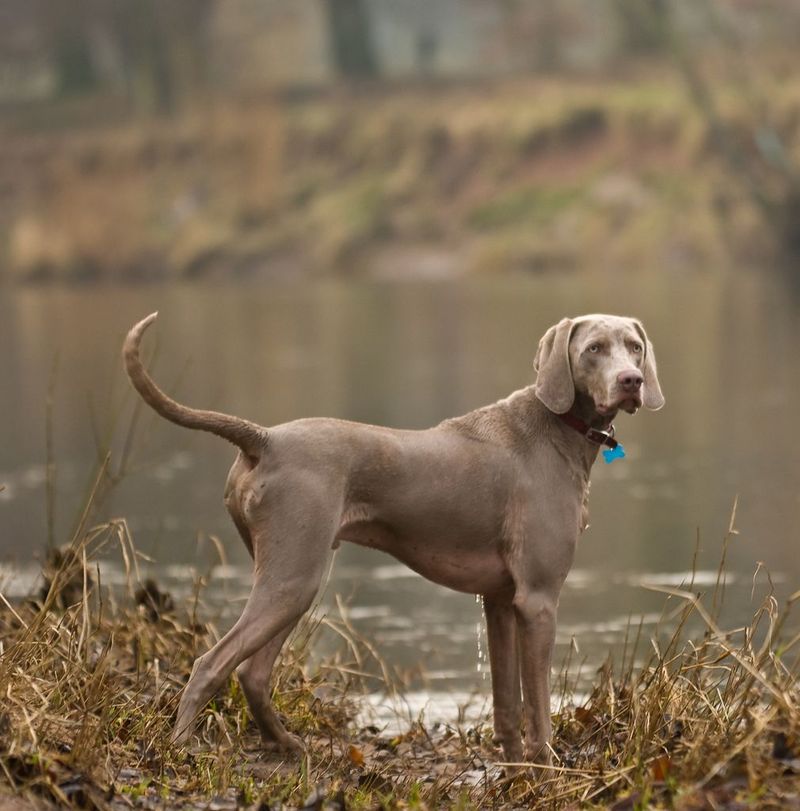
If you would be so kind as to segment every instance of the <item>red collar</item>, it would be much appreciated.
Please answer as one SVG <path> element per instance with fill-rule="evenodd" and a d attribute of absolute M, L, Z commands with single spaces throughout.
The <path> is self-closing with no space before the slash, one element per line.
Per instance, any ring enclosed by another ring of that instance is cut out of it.
<path fill-rule="evenodd" d="M 567 412 L 562 414 L 556 414 L 563 422 L 581 434 L 587 439 L 592 442 L 599 445 L 605 445 L 612 449 L 616 448 L 618 443 L 614 437 L 615 431 L 613 424 L 609 424 L 606 430 L 591 427 L 585 422 L 571 413 Z"/>

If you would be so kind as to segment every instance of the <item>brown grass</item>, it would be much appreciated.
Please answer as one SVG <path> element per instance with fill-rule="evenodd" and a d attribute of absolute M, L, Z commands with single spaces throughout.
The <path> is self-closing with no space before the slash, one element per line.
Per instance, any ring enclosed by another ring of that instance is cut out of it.
<path fill-rule="evenodd" d="M 511 777 L 503 777 L 501 755 L 492 745 L 488 721 L 468 728 L 409 723 L 406 733 L 389 737 L 374 727 L 360 728 L 354 723 L 363 691 L 375 681 L 365 671 L 382 672 L 385 690 L 397 689 L 370 642 L 359 639 L 345 618 L 308 620 L 282 657 L 275 679 L 275 700 L 291 728 L 303 736 L 309 749 L 302 759 L 263 754 L 235 677 L 204 711 L 189 749 L 177 751 L 168 742 L 177 697 L 194 661 L 215 639 L 214 625 L 204 620 L 203 583 L 198 580 L 193 598 L 178 606 L 153 583 L 141 584 L 137 554 L 124 519 L 86 527 L 91 497 L 68 549 L 54 558 L 40 600 L 13 605 L 0 594 L 0 795 L 16 795 L 23 804 L 99 808 L 207 806 L 264 808 L 315 807 L 327 796 L 330 808 L 419 808 L 585 807 L 710 809 L 747 807 L 782 808 L 797 802 L 800 789 L 799 634 L 789 615 L 799 591 L 781 609 L 770 591 L 747 626 L 723 631 L 716 616 L 724 594 L 724 573 L 708 600 L 697 594 L 690 580 L 682 589 L 668 589 L 664 615 L 653 639 L 641 640 L 641 627 L 631 629 L 622 662 L 602 667 L 589 700 L 577 706 L 569 697 L 572 689 L 567 661 L 561 677 L 563 709 L 555 716 L 554 767 L 523 766 Z M 128 574 L 126 593 L 116 594 L 102 585 L 97 559 L 114 547 Z M 340 654 L 311 668 L 306 655 L 317 633 L 334 632 L 345 641 Z M 725 547 L 735 531 L 732 519 Z"/>

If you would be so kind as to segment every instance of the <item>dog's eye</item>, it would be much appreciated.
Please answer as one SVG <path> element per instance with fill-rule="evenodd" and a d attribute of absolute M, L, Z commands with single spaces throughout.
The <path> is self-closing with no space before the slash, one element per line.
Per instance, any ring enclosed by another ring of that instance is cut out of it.
<path fill-rule="evenodd" d="M 638 343 L 634 343 L 631 348 L 634 353 L 640 353 L 644 350 L 643 349 L 642 345 Z"/>
<path fill-rule="evenodd" d="M 601 344 L 597 343 L 593 343 L 587 347 L 587 351 L 594 354 L 600 352 L 601 348 Z"/>

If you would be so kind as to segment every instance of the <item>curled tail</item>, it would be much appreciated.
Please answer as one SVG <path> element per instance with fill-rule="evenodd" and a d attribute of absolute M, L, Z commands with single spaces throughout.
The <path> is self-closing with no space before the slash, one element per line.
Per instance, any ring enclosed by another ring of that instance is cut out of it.
<path fill-rule="evenodd" d="M 203 430 L 216 434 L 237 446 L 247 455 L 256 460 L 261 456 L 267 441 L 267 430 L 258 425 L 234 416 L 212 411 L 198 410 L 180 404 L 169 397 L 158 388 L 143 366 L 139 354 L 139 347 L 142 335 L 147 328 L 157 318 L 157 313 L 153 313 L 135 325 L 129 332 L 123 344 L 123 358 L 126 370 L 134 387 L 145 401 L 157 412 L 166 419 L 188 428 Z"/>

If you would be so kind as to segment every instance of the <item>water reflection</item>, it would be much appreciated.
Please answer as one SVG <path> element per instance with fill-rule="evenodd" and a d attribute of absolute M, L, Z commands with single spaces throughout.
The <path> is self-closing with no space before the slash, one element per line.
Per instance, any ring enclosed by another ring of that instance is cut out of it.
<path fill-rule="evenodd" d="M 504 396 L 532 379 L 531 362 L 540 333 L 563 315 L 600 310 L 642 317 L 654 342 L 668 406 L 660 413 L 619 418 L 617 426 L 628 455 L 624 463 L 597 467 L 593 477 L 591 528 L 581 541 L 577 561 L 561 600 L 558 645 L 563 655 L 574 637 L 587 675 L 621 645 L 631 614 L 655 622 L 665 597 L 638 584 L 680 585 L 692 563 L 699 530 L 697 589 L 711 589 L 734 496 L 739 495 L 738 529 L 728 553 L 731 582 L 725 608 L 733 622 L 751 614 L 751 576 L 759 560 L 772 572 L 781 594 L 796 589 L 800 575 L 795 528 L 800 518 L 800 444 L 794 440 L 800 367 L 793 359 L 800 337 L 797 303 L 777 282 L 762 274 L 706 273 L 681 276 L 649 275 L 640 277 L 581 274 L 557 277 L 479 279 L 467 283 L 399 284 L 327 281 L 298 287 L 174 287 L 3 290 L 0 300 L 0 411 L 5 429 L 0 469 L 3 560 L 17 564 L 15 578 L 4 577 L 5 588 L 21 588 L 29 560 L 46 538 L 44 444 L 45 402 L 50 371 L 57 356 L 55 397 L 57 481 L 56 524 L 58 537 L 65 538 L 84 495 L 90 470 L 107 437 L 124 425 L 133 406 L 117 357 L 122 336 L 131 322 L 158 308 L 156 377 L 188 403 L 225 410 L 268 424 L 310 415 L 327 415 L 412 428 L 426 426 Z M 231 453 L 219 440 L 177 428 L 143 412 L 131 469 L 105 506 L 110 515 L 126 515 L 138 546 L 159 561 L 159 573 L 174 590 L 190 589 L 185 566 L 204 571 L 219 558 L 207 535 L 223 538 L 228 567 L 215 569 L 209 603 L 219 594 L 228 619 L 240 609 L 250 581 L 247 556 L 220 502 Z M 340 550 L 321 608 L 333 611 L 333 594 L 343 594 L 353 625 L 375 638 L 385 658 L 414 683 L 434 692 L 489 690 L 477 667 L 476 627 L 481 613 L 473 598 L 435 587 L 379 553 L 352 547 Z"/>

